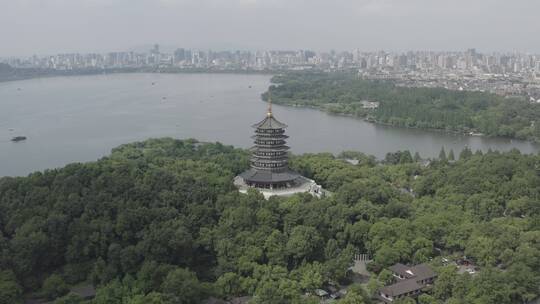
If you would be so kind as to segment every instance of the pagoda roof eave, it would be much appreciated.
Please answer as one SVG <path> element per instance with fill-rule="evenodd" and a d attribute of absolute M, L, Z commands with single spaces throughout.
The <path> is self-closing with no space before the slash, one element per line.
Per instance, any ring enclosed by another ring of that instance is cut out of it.
<path fill-rule="evenodd" d="M 289 127 L 285 124 L 280 122 L 271 115 L 270 115 L 258 123 L 257 123 L 251 126 L 254 128 L 259 129 L 283 129 Z"/>
<path fill-rule="evenodd" d="M 252 182 L 267 183 L 284 182 L 288 182 L 297 179 L 301 175 L 291 170 L 287 170 L 279 172 L 273 172 L 269 170 L 258 170 L 251 168 L 240 175 L 244 180 Z"/>
<path fill-rule="evenodd" d="M 286 151 L 290 150 L 290 147 L 285 145 L 278 146 L 266 145 L 262 145 L 258 144 L 248 149 L 251 151 L 262 151 L 266 152 L 281 151 Z"/>
<path fill-rule="evenodd" d="M 288 158 L 285 154 L 284 156 L 276 157 L 271 157 L 257 156 L 253 156 L 249 159 L 252 161 L 258 161 L 268 163 L 282 163 L 288 161 Z"/>
<path fill-rule="evenodd" d="M 264 139 L 288 139 L 289 137 L 289 136 L 281 134 L 256 134 L 251 136 L 252 139 L 259 139 L 257 138 Z"/>

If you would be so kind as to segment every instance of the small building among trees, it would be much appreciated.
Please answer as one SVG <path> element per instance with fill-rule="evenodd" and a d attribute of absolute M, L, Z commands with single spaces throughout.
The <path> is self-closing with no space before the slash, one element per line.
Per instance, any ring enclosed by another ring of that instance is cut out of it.
<path fill-rule="evenodd" d="M 397 281 L 397 282 L 391 285 L 383 287 L 379 290 L 379 295 L 382 300 L 389 303 L 401 298 L 408 297 L 415 297 L 422 293 L 422 291 L 431 286 L 438 275 L 425 263 L 414 266 L 408 266 L 398 263 L 388 268 L 392 272 Z"/>

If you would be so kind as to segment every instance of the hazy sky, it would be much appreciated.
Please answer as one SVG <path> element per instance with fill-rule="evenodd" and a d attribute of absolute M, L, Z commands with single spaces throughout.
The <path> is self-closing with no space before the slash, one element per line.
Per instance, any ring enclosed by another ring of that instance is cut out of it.
<path fill-rule="evenodd" d="M 540 0 L 0 0 L 0 56 L 43 54 L 66 52 L 120 51 L 154 43 L 190 48 L 237 49 L 280 49 L 349 50 L 357 48 L 364 50 L 459 50 L 474 47 L 482 51 L 520 51 L 540 53 Z"/>

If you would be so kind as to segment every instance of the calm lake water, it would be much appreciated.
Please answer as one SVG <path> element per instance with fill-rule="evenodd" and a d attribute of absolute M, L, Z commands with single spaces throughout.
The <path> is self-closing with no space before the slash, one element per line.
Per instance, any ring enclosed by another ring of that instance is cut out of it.
<path fill-rule="evenodd" d="M 268 87 L 270 77 L 261 75 L 211 74 L 117 74 L 109 75 L 35 79 L 23 81 L 0 83 L 0 176 L 11 175 L 24 175 L 37 170 L 59 167 L 71 162 L 93 161 L 109 153 L 112 148 L 122 144 L 154 137 L 196 138 L 203 141 L 216 141 L 241 147 L 250 147 L 252 131 L 250 125 L 264 118 L 267 104 L 261 102 L 260 95 Z M 540 150 L 539 146 L 524 141 L 463 136 L 438 132 L 395 128 L 377 125 L 351 118 L 329 115 L 316 110 L 274 106 L 275 117 L 288 124 L 289 145 L 294 153 L 317 152 L 329 152 L 338 153 L 344 150 L 357 150 L 382 158 L 387 152 L 406 149 L 417 151 L 424 157 L 436 157 L 442 147 L 459 151 L 466 146 L 476 149 L 508 150 L 515 147 L 525 153 L 535 153 Z M 27 141 L 14 143 L 9 140 L 18 135 L 28 136 Z"/>

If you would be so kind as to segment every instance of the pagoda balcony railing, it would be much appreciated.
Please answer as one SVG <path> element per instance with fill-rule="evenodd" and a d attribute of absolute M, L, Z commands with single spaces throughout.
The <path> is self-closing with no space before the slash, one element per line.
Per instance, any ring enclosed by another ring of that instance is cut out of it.
<path fill-rule="evenodd" d="M 278 134 L 282 134 L 286 131 L 283 129 L 257 129 L 256 128 L 255 133 L 260 134 L 266 134 L 268 135 L 273 134 L 271 135 Z"/>
<path fill-rule="evenodd" d="M 280 159 L 274 158 L 262 158 L 255 156 L 250 159 L 251 162 L 271 163 L 286 163 L 288 162 L 288 158 L 286 157 L 278 158 Z"/>
<path fill-rule="evenodd" d="M 253 142 L 257 145 L 264 146 L 282 146 L 286 144 L 286 141 L 282 140 L 256 140 Z"/>
<path fill-rule="evenodd" d="M 285 155 L 279 156 L 265 156 L 253 155 L 253 157 L 251 157 L 251 161 L 257 161 L 269 163 L 275 163 L 284 162 L 288 161 L 289 158 Z"/>
<path fill-rule="evenodd" d="M 256 134 L 252 136 L 251 137 L 251 138 L 256 139 L 285 139 L 289 138 L 289 136 L 282 134 Z"/>
<path fill-rule="evenodd" d="M 251 162 L 271 163 L 284 163 L 288 162 L 288 157 L 272 158 L 263 158 L 256 156 L 252 156 L 250 160 L 251 160 Z"/>
<path fill-rule="evenodd" d="M 280 145 L 282 146 L 268 145 L 259 145 L 261 144 L 257 145 L 252 149 L 250 150 L 254 151 L 258 151 L 259 149 L 262 151 L 266 150 L 267 151 L 288 151 L 290 148 L 288 146 Z"/>
<path fill-rule="evenodd" d="M 271 145 L 266 146 L 262 145 L 255 145 L 250 148 L 251 151 L 255 151 L 272 152 L 278 152 L 280 151 L 285 152 L 289 150 L 290 148 L 289 146 L 283 145 L 279 146 Z"/>
<path fill-rule="evenodd" d="M 262 170 L 274 172 L 282 172 L 286 170 L 287 170 L 288 166 L 287 165 L 272 167 L 264 166 L 260 166 L 253 164 L 251 164 L 251 167 L 258 170 Z"/>
<path fill-rule="evenodd" d="M 286 151 L 272 152 L 267 152 L 255 151 L 254 153 L 253 151 L 253 156 L 267 158 L 277 158 L 286 157 L 288 156 Z"/>

